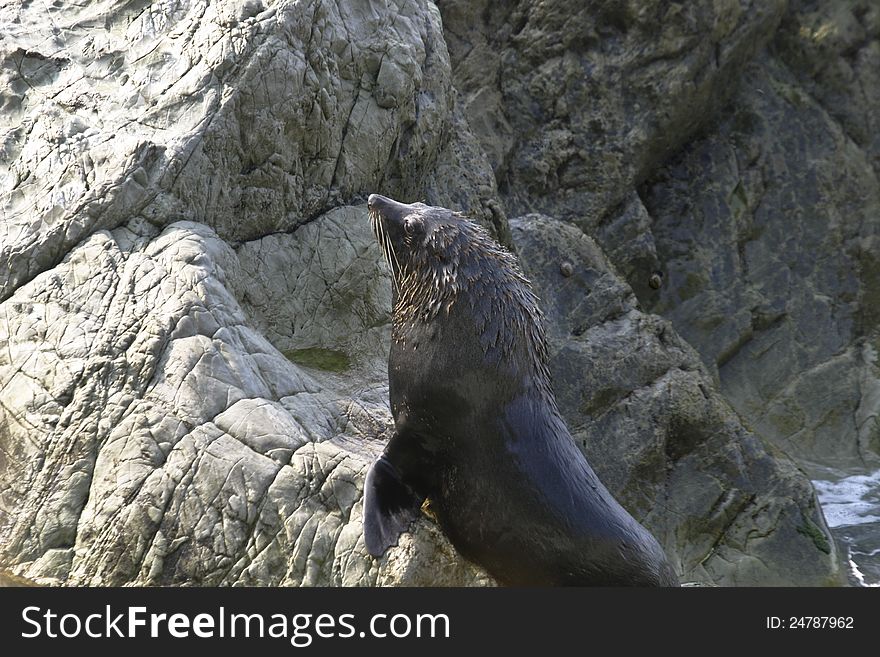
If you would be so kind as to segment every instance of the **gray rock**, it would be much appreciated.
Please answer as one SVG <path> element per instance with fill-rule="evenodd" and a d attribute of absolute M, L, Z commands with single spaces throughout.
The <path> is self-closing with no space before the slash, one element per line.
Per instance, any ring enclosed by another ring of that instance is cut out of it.
<path fill-rule="evenodd" d="M 880 104 L 880 7 L 869 0 L 848 0 L 829 2 L 795 0 L 791 2 L 773 44 L 775 52 L 797 78 L 800 86 L 830 114 L 848 136 L 867 156 L 876 172 L 880 173 Z"/>
<path fill-rule="evenodd" d="M 95 233 L 53 269 L 18 289 L 6 303 L 7 324 L 16 330 L 2 336 L 7 347 L 2 358 L 4 442 L 8 449 L 3 476 L 4 561 L 16 563 L 15 572 L 43 582 L 77 584 L 363 584 L 424 582 L 424 572 L 409 565 L 413 545 L 455 584 L 472 583 L 482 576 L 456 556 L 438 533 L 423 522 L 412 538 L 378 563 L 365 553 L 360 522 L 361 481 L 389 423 L 386 382 L 373 364 L 358 375 L 295 366 L 247 323 L 244 312 L 225 285 L 245 272 L 247 264 L 205 225 L 179 221 L 159 233 L 140 235 L 128 228 Z M 322 256 L 374 269 L 358 279 L 369 287 L 388 282 L 379 269 L 379 257 L 339 251 L 345 227 L 354 243 L 362 243 L 370 232 L 363 209 L 342 208 L 302 229 L 325 226 L 320 248 L 308 250 L 319 263 Z M 297 260 L 300 251 L 281 252 L 316 281 L 324 271 Z M 299 304 L 323 319 L 328 310 L 303 293 Z M 338 216 L 361 219 L 357 224 L 337 224 Z"/>
<path fill-rule="evenodd" d="M 45 7 L 3 8 L 2 171 L 1 295 L 4 319 L 0 335 L 0 565 L 43 584 L 423 584 L 429 571 L 437 584 L 487 582 L 486 577 L 460 559 L 427 519 L 380 562 L 368 557 L 362 542 L 360 500 L 363 472 L 381 448 L 390 422 L 384 361 L 390 294 L 363 208 L 345 207 L 343 202 L 378 190 L 401 196 L 414 193 L 437 166 L 462 197 L 490 203 L 495 181 L 466 136 L 456 132 L 450 70 L 437 9 L 428 3 L 304 3 L 151 6 L 146 12 L 106 3 L 57 12 L 55 37 L 41 39 Z"/>
<path fill-rule="evenodd" d="M 573 226 L 539 215 L 528 215 L 510 221 L 525 272 L 541 298 L 545 314 L 557 401 L 574 437 L 599 475 L 620 502 L 658 537 L 683 580 L 710 581 L 723 585 L 800 583 L 818 586 L 836 581 L 837 557 L 809 481 L 786 457 L 771 455 L 756 436 L 746 429 L 718 391 L 698 355 L 663 318 L 641 312 L 629 286 L 621 279 L 596 243 Z M 559 272 L 560 261 L 572 264 L 572 275 L 565 277 Z"/>
<path fill-rule="evenodd" d="M 474 3 L 440 0 L 455 85 L 465 100 L 466 114 L 493 164 L 503 201 L 512 216 L 536 210 L 573 223 L 594 237 L 636 294 L 643 308 L 671 320 L 680 335 L 696 348 L 715 383 L 753 433 L 791 456 L 815 475 L 825 466 L 871 470 L 880 462 L 877 348 L 878 239 L 878 108 L 880 104 L 880 14 L 875 3 L 856 0 L 773 2 L 636 3 Z"/>
<path fill-rule="evenodd" d="M 438 0 L 453 64 L 455 84 L 465 99 L 466 115 L 490 158 L 509 212 L 513 215 L 536 211 L 573 221 L 589 232 L 674 150 L 701 129 L 727 98 L 743 63 L 769 41 L 782 16 L 786 2 L 710 1 L 671 4 L 662 0 L 614 2 L 567 0 L 555 2 L 520 1 L 507 3 Z"/>
<path fill-rule="evenodd" d="M 654 179 L 643 194 L 666 283 L 662 289 L 642 297 L 650 310 L 668 316 L 719 377 L 724 394 L 755 430 L 794 456 L 827 465 L 880 460 L 880 435 L 876 424 L 878 373 L 876 365 L 877 325 L 874 316 L 880 201 L 880 182 L 868 156 L 821 106 L 800 88 L 787 69 L 774 60 L 748 68 L 736 105 L 710 137 L 692 143 Z"/>

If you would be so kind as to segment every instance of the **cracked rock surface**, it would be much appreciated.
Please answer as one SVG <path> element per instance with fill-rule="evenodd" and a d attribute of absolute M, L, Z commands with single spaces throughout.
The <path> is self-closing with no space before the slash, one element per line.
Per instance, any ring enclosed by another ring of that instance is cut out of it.
<path fill-rule="evenodd" d="M 510 222 L 524 268 L 544 302 L 557 400 L 574 437 L 609 490 L 659 539 L 677 570 L 693 580 L 727 585 L 804 583 L 827 584 L 835 554 L 811 486 L 787 457 L 771 453 L 744 425 L 717 389 L 695 350 L 680 337 L 667 320 L 640 311 L 635 296 L 594 241 L 574 227 L 541 215 L 527 215 Z M 562 274 L 561 262 L 571 266 Z"/>
<path fill-rule="evenodd" d="M 510 215 L 536 210 L 570 222 L 596 238 L 646 310 L 664 316 L 698 352 L 726 398 L 754 431 L 806 465 L 875 466 L 880 462 L 877 349 L 878 235 L 880 228 L 880 130 L 880 8 L 865 0 L 766 2 L 623 2 L 481 3 L 477 14 L 468 2 L 441 1 L 454 75 L 473 125 L 490 158 Z"/>
<path fill-rule="evenodd" d="M 661 541 L 683 579 L 722 584 L 821 584 L 839 581 L 836 553 L 809 481 L 790 459 L 876 456 L 875 314 L 867 300 L 876 293 L 877 157 L 877 11 L 869 2 L 694 2 L 675 10 L 660 2 L 546 2 L 202 0 L 144 5 L 106 0 L 78 6 L 25 3 L 0 8 L 0 569 L 43 584 L 334 585 L 492 585 L 490 577 L 460 557 L 427 515 L 379 561 L 364 550 L 361 521 L 362 478 L 389 435 L 387 359 L 391 289 L 362 204 L 369 192 L 451 207 L 469 214 L 517 252 L 545 307 L 557 399 L 575 438 L 609 488 Z"/>
<path fill-rule="evenodd" d="M 474 154 L 474 138 L 455 132 L 450 69 L 438 11 L 430 3 L 189 2 L 146 6 L 107 2 L 60 10 L 8 5 L 2 9 L 3 230 L 0 241 L 2 321 L 0 332 L 0 564 L 38 582 L 77 584 L 474 584 L 489 579 L 457 555 L 442 535 L 426 521 L 379 562 L 366 555 L 360 521 L 362 476 L 382 446 L 390 422 L 385 368 L 390 290 L 362 208 L 346 205 L 374 188 L 405 198 L 430 178 L 434 202 L 472 202 L 478 219 L 492 204 L 494 177 Z"/>

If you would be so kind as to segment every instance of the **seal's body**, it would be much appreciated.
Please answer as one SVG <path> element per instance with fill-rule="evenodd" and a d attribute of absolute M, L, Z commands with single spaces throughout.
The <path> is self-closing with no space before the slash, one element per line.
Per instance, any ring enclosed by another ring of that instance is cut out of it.
<path fill-rule="evenodd" d="M 550 384 L 545 337 L 536 298 L 512 255 L 494 242 L 484 230 L 449 210 L 417 204 L 407 205 L 373 194 L 368 202 L 372 225 L 392 271 L 394 307 L 389 368 L 390 398 L 396 432 L 368 474 L 365 491 L 364 524 L 367 549 L 376 557 L 382 554 L 417 515 L 426 496 L 446 535 L 465 557 L 481 565 L 501 583 L 516 585 L 677 585 L 677 579 L 657 541 L 614 500 L 575 445 L 556 406 Z"/>

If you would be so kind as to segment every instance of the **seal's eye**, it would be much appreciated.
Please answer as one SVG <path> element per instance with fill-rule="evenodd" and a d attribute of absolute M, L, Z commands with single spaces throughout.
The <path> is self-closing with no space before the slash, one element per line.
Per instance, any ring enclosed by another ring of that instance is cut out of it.
<path fill-rule="evenodd" d="M 408 217 L 403 224 L 404 231 L 407 236 L 412 236 L 419 233 L 423 231 L 423 224 L 422 220 L 416 217 Z"/>

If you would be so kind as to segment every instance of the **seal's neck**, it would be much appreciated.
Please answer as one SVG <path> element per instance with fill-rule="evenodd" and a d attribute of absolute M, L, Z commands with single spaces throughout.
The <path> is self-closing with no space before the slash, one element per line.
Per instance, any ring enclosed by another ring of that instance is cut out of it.
<path fill-rule="evenodd" d="M 466 313 L 464 322 L 453 322 L 458 326 L 473 327 L 486 361 L 501 364 L 515 362 L 519 365 L 526 363 L 533 384 L 555 409 L 555 404 L 547 362 L 548 354 L 542 316 L 537 298 L 518 266 L 513 255 L 492 242 L 492 249 L 481 243 L 474 244 L 473 235 L 443 252 L 458 256 L 402 267 L 393 296 L 392 339 L 403 346 L 415 337 L 452 320 L 460 313 Z"/>

